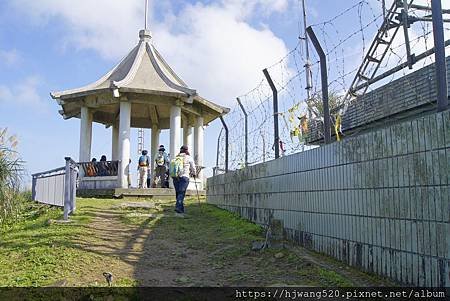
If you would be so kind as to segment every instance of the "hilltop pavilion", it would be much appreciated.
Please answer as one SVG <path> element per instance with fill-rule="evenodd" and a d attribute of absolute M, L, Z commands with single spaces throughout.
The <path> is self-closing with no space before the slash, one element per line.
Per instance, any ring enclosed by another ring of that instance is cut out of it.
<path fill-rule="evenodd" d="M 80 118 L 80 139 L 79 162 L 86 162 L 91 161 L 92 123 L 96 122 L 112 128 L 112 160 L 118 161 L 118 171 L 115 179 L 109 178 L 109 185 L 98 185 L 93 188 L 128 188 L 127 173 L 130 156 L 130 128 L 151 128 L 151 157 L 153 161 L 159 146 L 159 137 L 162 129 L 170 129 L 170 155 L 177 154 L 182 143 L 188 145 L 197 165 L 203 166 L 204 135 L 203 131 L 204 127 L 220 116 L 226 113 L 230 110 L 200 97 L 195 90 L 187 86 L 173 71 L 153 45 L 150 30 L 140 30 L 139 35 L 140 41 L 119 64 L 97 81 L 80 88 L 51 93 L 52 98 L 63 108 L 59 111 L 64 119 Z M 198 180 L 202 179 L 201 172 Z"/>

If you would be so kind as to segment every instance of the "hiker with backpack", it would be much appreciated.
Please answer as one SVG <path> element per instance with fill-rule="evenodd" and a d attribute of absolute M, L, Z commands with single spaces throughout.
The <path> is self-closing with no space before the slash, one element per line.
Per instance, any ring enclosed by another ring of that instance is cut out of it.
<path fill-rule="evenodd" d="M 159 148 L 158 152 L 155 157 L 154 160 L 155 165 L 155 169 L 154 174 L 155 172 L 154 183 L 154 187 L 157 187 L 159 184 L 159 187 L 164 188 L 166 187 L 165 182 L 166 184 L 167 170 L 168 172 L 170 162 L 167 154 L 165 151 L 164 145 L 160 145 Z"/>
<path fill-rule="evenodd" d="M 139 178 L 139 188 L 147 188 L 147 175 L 149 164 L 150 163 L 149 158 L 147 155 L 147 150 L 143 150 L 142 153 L 142 154 L 139 158 L 138 162 Z"/>
<path fill-rule="evenodd" d="M 193 159 L 190 155 L 187 146 L 182 146 L 180 149 L 180 153 L 174 158 L 170 161 L 170 176 L 172 177 L 174 186 L 176 191 L 176 204 L 175 211 L 180 214 L 184 213 L 184 199 L 187 188 L 189 184 L 190 179 L 190 175 L 195 174 L 195 164 Z"/>

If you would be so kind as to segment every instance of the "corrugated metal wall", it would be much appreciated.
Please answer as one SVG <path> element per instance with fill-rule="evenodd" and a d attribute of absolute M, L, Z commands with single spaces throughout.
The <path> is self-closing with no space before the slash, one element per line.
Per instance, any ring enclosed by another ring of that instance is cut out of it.
<path fill-rule="evenodd" d="M 425 286 L 450 286 L 450 112 L 446 111 L 381 129 L 305 152 L 299 153 L 230 173 L 209 178 L 207 185 L 208 202 L 238 213 L 242 216 L 258 223 L 266 224 L 270 215 L 283 221 L 286 236 L 304 246 L 337 258 L 349 264 L 390 278 L 403 283 Z"/>
<path fill-rule="evenodd" d="M 62 167 L 61 171 L 35 178 L 36 185 L 34 189 L 35 193 L 34 200 L 35 200 L 41 203 L 58 206 L 64 207 L 65 185 L 65 171 Z"/>

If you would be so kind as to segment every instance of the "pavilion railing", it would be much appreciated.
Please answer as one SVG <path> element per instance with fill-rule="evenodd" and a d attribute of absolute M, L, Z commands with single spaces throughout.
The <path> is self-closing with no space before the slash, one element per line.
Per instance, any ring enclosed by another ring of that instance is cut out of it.
<path fill-rule="evenodd" d="M 64 207 L 64 219 L 68 220 L 68 215 L 74 212 L 76 207 L 76 186 L 78 174 L 78 170 L 77 163 L 73 161 L 70 157 L 66 157 L 66 166 L 47 171 L 38 173 L 32 175 L 32 199 L 35 201 L 46 204 L 55 206 Z"/>
<path fill-rule="evenodd" d="M 78 163 L 79 166 L 83 173 L 84 178 L 85 177 L 94 177 L 113 176 L 117 176 L 118 174 L 118 165 L 119 161 L 98 161 L 94 162 L 82 162 Z"/>

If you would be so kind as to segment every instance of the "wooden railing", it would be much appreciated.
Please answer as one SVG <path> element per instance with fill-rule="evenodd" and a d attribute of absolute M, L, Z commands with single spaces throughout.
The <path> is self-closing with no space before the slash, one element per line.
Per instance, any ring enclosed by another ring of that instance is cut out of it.
<path fill-rule="evenodd" d="M 118 165 L 119 161 L 98 161 L 94 162 L 82 162 L 78 163 L 80 170 L 82 168 L 84 177 L 92 177 L 113 176 L 117 176 L 118 174 Z"/>

